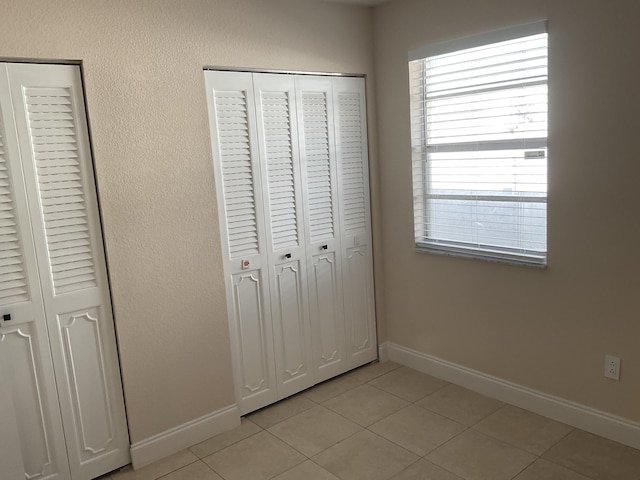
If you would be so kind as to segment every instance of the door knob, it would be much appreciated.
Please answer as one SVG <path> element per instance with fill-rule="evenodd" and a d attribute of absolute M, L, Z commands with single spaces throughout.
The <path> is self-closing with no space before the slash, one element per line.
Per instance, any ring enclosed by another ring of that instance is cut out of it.
<path fill-rule="evenodd" d="M 286 255 L 285 253 L 285 258 L 289 259 L 293 256 L 292 255 L 291 253 L 287 253 Z"/>
<path fill-rule="evenodd" d="M 10 321 L 11 319 L 11 314 L 3 314 L 3 321 Z"/>
<path fill-rule="evenodd" d="M 321 248 L 322 250 L 326 250 L 328 249 L 328 245 L 324 244 L 326 245 L 322 245 Z"/>

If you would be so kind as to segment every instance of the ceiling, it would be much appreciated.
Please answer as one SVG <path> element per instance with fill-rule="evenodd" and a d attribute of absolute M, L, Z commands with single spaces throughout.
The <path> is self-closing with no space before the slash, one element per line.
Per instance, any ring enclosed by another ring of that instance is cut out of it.
<path fill-rule="evenodd" d="M 373 6 L 381 4 L 386 2 L 390 0 L 323 0 L 325 1 L 329 1 L 337 3 L 342 3 L 355 5 L 366 6 Z"/>

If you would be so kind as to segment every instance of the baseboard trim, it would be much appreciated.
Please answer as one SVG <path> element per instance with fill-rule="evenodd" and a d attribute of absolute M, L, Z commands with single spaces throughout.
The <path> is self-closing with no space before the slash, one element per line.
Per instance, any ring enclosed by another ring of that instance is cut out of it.
<path fill-rule="evenodd" d="M 584 430 L 635 448 L 640 450 L 640 424 L 625 418 L 620 417 L 513 383 L 451 362 L 389 342 L 383 344 L 390 360 L 478 392 L 485 395 Z"/>
<path fill-rule="evenodd" d="M 389 361 L 388 342 L 384 342 L 378 345 L 378 359 L 381 363 Z"/>
<path fill-rule="evenodd" d="M 131 445 L 131 456 L 133 468 L 138 469 L 188 447 L 196 444 L 216 435 L 240 425 L 240 414 L 237 404 L 227 407 L 161 433 Z"/>

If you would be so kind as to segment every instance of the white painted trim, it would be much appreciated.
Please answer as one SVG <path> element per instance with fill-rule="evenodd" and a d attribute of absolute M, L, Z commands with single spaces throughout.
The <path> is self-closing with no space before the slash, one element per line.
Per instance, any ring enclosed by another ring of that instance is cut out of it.
<path fill-rule="evenodd" d="M 378 359 L 380 363 L 383 363 L 389 361 L 388 342 L 384 342 L 384 343 L 378 345 Z"/>
<path fill-rule="evenodd" d="M 202 441 L 240 425 L 240 414 L 237 404 L 227 407 L 161 433 L 131 445 L 131 457 L 134 470 L 140 468 Z"/>
<path fill-rule="evenodd" d="M 541 392 L 423 353 L 387 341 L 384 346 L 390 360 L 505 402 L 601 436 L 638 449 L 640 448 L 640 423 Z"/>

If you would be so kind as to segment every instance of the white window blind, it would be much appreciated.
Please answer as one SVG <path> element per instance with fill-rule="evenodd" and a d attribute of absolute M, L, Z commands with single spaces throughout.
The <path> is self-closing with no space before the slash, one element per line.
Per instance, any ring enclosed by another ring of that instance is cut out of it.
<path fill-rule="evenodd" d="M 438 53 L 420 58 L 410 57 L 409 68 L 410 77 L 415 237 L 417 247 L 432 251 L 535 264 L 546 264 L 547 120 L 547 37 L 545 24 L 536 24 L 531 35 L 532 26 L 525 27 L 526 36 L 518 35 L 518 29 L 509 29 L 506 41 L 499 33 L 490 38 L 501 38 L 498 42 L 486 43 L 486 37 L 479 38 L 477 46 L 442 54 L 442 45 L 435 46 Z"/>

